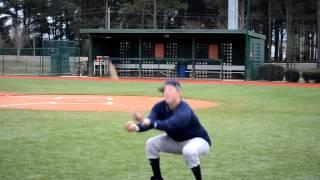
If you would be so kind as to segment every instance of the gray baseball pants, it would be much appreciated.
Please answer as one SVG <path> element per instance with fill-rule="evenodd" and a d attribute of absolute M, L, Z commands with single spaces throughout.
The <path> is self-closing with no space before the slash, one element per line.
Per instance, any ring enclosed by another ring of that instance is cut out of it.
<path fill-rule="evenodd" d="M 188 140 L 180 142 L 178 142 L 174 140 L 165 134 L 161 135 L 149 138 L 146 143 L 146 154 L 148 159 L 156 159 L 160 158 L 160 152 L 163 152 L 175 154 L 182 154 L 189 168 L 192 168 L 197 166 L 200 165 L 200 156 L 207 154 L 209 151 L 210 147 L 208 142 L 202 138 L 198 137 Z"/>

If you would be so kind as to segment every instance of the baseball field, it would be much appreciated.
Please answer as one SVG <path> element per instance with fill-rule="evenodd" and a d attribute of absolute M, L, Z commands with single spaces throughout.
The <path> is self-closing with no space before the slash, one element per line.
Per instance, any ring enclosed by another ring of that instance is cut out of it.
<path fill-rule="evenodd" d="M 184 98 L 216 103 L 216 106 L 194 109 L 209 133 L 214 145 L 209 154 L 203 157 L 201 162 L 203 179 L 208 180 L 222 179 L 231 180 L 264 180 L 268 179 L 291 180 L 320 180 L 320 86 L 292 86 L 292 84 L 235 83 L 229 82 L 223 83 L 182 81 Z M 0 180 L 30 179 L 46 179 L 50 180 L 65 179 L 72 179 L 143 180 L 150 179 L 151 172 L 148 162 L 145 157 L 144 144 L 147 139 L 162 132 L 154 130 L 143 133 L 129 133 L 124 130 L 123 124 L 130 119 L 130 113 L 123 111 L 89 111 L 66 110 L 50 110 L 16 109 L 17 106 L 3 105 L 0 109 Z M 161 98 L 161 94 L 156 89 L 162 85 L 163 80 L 150 81 L 138 81 L 84 80 L 60 78 L 4 78 L 0 77 L 0 96 L 6 97 L 17 96 L 32 97 L 43 95 L 55 95 L 56 100 L 61 100 L 65 95 L 84 96 L 97 96 L 105 98 L 101 105 L 115 96 L 144 96 Z M 188 180 L 193 178 L 191 171 L 187 168 L 182 156 L 176 155 L 162 154 L 161 159 L 162 174 L 166 180 Z M 85 103 L 84 99 L 76 99 L 80 102 Z M 137 101 L 137 106 L 143 102 Z M 92 104 L 87 104 L 88 109 Z"/>

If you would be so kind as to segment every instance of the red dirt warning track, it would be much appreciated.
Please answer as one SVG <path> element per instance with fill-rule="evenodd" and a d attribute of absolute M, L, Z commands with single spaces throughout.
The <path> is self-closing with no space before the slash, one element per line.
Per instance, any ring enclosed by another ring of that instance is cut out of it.
<path fill-rule="evenodd" d="M 154 104 L 163 99 L 160 97 L 130 96 L 87 95 L 16 95 L 12 94 L 0 93 L 0 108 L 11 109 L 19 109 L 42 110 L 52 110 L 75 111 L 97 111 L 101 112 L 105 111 L 122 112 L 127 112 L 140 111 L 144 112 L 150 110 Z M 200 108 L 204 108 L 215 107 L 217 104 L 214 102 L 190 99 L 186 99 L 190 106 L 196 109 Z"/>
<path fill-rule="evenodd" d="M 320 88 L 320 83 L 301 83 L 279 82 L 256 81 L 222 80 L 202 80 L 196 79 L 198 80 L 186 79 L 179 79 L 179 80 L 182 84 L 203 84 L 224 85 L 229 85 L 262 86 L 269 86 L 292 87 L 313 88 Z M 164 79 L 159 79 L 153 78 L 155 79 L 139 78 L 121 78 L 117 80 L 109 79 L 111 78 L 89 77 L 74 77 L 76 76 L 68 77 L 64 77 L 42 76 L 19 76 L 9 75 L 11 76 L 0 75 L 0 79 L 36 79 L 57 80 L 69 80 L 88 81 L 92 81 L 113 82 L 157 82 L 162 83 L 166 80 Z"/>

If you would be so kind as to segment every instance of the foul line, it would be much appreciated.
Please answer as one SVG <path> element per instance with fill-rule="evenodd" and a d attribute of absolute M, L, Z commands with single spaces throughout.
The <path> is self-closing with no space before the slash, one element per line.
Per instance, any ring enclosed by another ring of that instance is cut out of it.
<path fill-rule="evenodd" d="M 43 99 L 41 98 L 52 99 L 59 99 L 57 100 L 66 99 L 95 99 L 93 100 L 97 99 L 106 98 L 109 100 L 112 100 L 113 99 L 112 96 L 98 96 L 100 95 L 94 96 L 86 96 L 88 95 L 80 96 L 76 96 L 68 97 L 68 95 L 64 96 L 61 97 L 61 96 L 42 95 L 37 95 L 33 96 L 9 96 L 7 97 L 20 98 L 36 98 Z"/>
<path fill-rule="evenodd" d="M 34 105 L 41 105 L 45 104 L 58 105 L 80 105 L 95 104 L 109 105 L 113 105 L 113 102 L 103 103 L 71 103 L 65 102 L 67 103 L 50 102 L 41 102 L 37 103 L 31 103 L 15 104 L 10 104 L 0 105 L 0 107 L 4 107 L 19 106 Z"/>
<path fill-rule="evenodd" d="M 57 102 L 41 102 L 37 103 L 30 103 L 16 104 L 12 104 L 0 105 L 0 107 L 4 107 L 17 106 L 33 105 L 50 104 L 57 104 Z"/>

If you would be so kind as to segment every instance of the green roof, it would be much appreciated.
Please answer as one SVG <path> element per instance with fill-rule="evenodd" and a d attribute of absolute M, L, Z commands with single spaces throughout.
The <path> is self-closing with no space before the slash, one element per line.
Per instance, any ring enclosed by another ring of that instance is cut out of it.
<path fill-rule="evenodd" d="M 226 35 L 228 34 L 232 35 L 230 34 L 236 35 L 234 34 L 244 35 L 246 34 L 246 30 L 237 30 L 217 29 L 80 29 L 80 33 L 85 34 L 222 34 Z M 264 35 L 250 31 L 249 30 L 249 35 L 253 37 L 262 39 L 266 39 L 265 35 Z"/>

